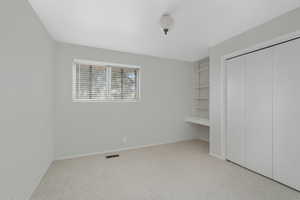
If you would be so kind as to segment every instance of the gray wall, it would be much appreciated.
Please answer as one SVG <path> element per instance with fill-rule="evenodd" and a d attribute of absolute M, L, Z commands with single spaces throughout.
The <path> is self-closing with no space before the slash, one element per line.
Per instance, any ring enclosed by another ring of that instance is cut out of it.
<path fill-rule="evenodd" d="M 23 200 L 28 199 L 32 192 L 35 188 L 46 171 L 53 158 L 52 128 L 53 118 L 53 68 L 53 53 L 54 43 L 50 38 L 31 8 L 27 1 L 19 0 L 5 0 L 0 2 L 0 21 L 1 27 L 0 36 L 0 58 L 1 62 L 0 73 L 0 90 L 1 94 L 0 115 L 0 189 L 0 200 Z"/>
<path fill-rule="evenodd" d="M 245 49 L 254 45 L 258 43 L 264 42 L 286 34 L 300 30 L 300 25 L 299 21 L 300 17 L 300 8 L 299 8 L 276 18 L 269 22 L 248 31 L 242 34 L 225 41 L 211 48 L 210 49 L 210 126 L 210 153 L 214 154 L 218 156 L 222 156 L 221 153 L 221 98 L 221 57 L 225 55 L 241 49 Z"/>
<path fill-rule="evenodd" d="M 100 49 L 64 44 L 59 44 L 57 52 L 56 82 L 56 102 L 55 117 L 56 121 L 55 142 L 55 153 L 57 160 L 59 158 L 106 151 L 112 151 L 117 149 L 152 144 L 171 142 L 179 140 L 184 140 L 199 137 L 199 128 L 184 122 L 184 118 L 190 114 L 192 98 L 192 69 L 193 63 L 170 60 Z M 141 66 L 141 101 L 136 103 L 72 103 L 72 62 L 74 58 L 117 63 L 137 65 Z M 122 141 L 123 137 L 127 137 L 127 143 L 123 145 Z"/>

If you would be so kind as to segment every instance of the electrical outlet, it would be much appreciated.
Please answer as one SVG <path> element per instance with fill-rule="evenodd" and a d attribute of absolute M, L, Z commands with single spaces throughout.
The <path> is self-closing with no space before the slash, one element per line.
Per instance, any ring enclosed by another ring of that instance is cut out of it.
<path fill-rule="evenodd" d="M 125 137 L 127 136 L 123 137 L 122 142 L 124 144 L 128 143 L 127 142 L 127 137 Z"/>

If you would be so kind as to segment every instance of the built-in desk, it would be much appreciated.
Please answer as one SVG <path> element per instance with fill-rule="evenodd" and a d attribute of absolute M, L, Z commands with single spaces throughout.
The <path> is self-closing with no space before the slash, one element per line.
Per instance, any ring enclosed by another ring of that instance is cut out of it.
<path fill-rule="evenodd" d="M 184 120 L 187 122 L 197 124 L 204 126 L 208 126 L 209 128 L 209 119 L 197 117 L 189 117 Z"/>

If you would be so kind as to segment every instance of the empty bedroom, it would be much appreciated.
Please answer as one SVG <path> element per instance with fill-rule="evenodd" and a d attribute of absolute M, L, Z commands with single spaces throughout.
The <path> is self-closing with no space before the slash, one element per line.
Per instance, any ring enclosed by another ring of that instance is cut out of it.
<path fill-rule="evenodd" d="M 0 7 L 0 92 L 1 96 L 0 117 L 0 200 L 300 200 L 300 50 L 300 0 L 294 0 L 129 0 L 0 0 Z"/>

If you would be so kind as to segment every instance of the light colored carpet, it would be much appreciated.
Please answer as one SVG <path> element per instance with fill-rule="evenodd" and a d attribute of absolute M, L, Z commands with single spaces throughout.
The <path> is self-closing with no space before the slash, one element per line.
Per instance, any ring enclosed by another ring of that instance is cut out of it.
<path fill-rule="evenodd" d="M 189 141 L 183 142 L 120 152 L 120 157 L 113 159 L 105 159 L 105 155 L 99 155 L 54 162 L 39 186 L 33 195 L 31 200 L 300 200 L 300 193 L 247 170 L 225 161 L 219 160 L 208 155 L 208 144 L 201 141 Z"/>

